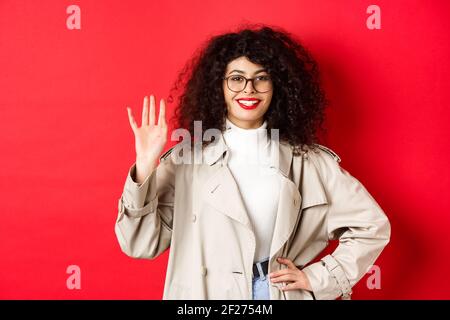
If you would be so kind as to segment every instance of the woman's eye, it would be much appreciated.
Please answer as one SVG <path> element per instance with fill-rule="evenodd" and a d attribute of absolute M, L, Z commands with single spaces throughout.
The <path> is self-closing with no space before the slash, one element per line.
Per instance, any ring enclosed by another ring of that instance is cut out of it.
<path fill-rule="evenodd" d="M 243 78 L 239 76 L 235 76 L 237 77 L 231 77 L 231 80 L 234 81 L 242 81 Z"/>
<path fill-rule="evenodd" d="M 270 79 L 269 76 L 261 76 L 257 78 L 259 80 L 266 81 Z"/>

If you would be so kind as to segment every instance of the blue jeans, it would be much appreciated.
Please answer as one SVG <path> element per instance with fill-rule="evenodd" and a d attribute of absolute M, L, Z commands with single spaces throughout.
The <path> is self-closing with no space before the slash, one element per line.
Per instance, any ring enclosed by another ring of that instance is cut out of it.
<path fill-rule="evenodd" d="M 269 279 L 266 274 L 265 276 L 263 273 L 260 263 L 265 261 L 269 259 L 270 258 L 267 258 L 257 262 L 258 272 L 259 270 L 259 275 L 255 275 L 252 280 L 252 289 L 253 287 L 252 296 L 253 300 L 270 300 L 269 285 Z"/>

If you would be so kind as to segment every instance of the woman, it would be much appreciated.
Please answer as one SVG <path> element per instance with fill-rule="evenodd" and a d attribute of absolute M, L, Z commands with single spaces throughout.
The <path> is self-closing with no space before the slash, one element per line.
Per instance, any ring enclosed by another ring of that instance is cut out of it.
<path fill-rule="evenodd" d="M 135 135 L 137 160 L 129 170 L 121 198 L 115 230 L 121 249 L 130 257 L 154 259 L 170 247 L 170 252 L 163 299 L 323 299 L 350 298 L 351 288 L 363 277 L 390 240 L 390 224 L 384 212 L 360 182 L 339 165 L 340 159 L 332 150 L 317 143 L 316 132 L 323 122 L 326 100 L 319 84 L 317 66 L 305 48 L 286 32 L 265 26 L 213 37 L 181 73 L 173 89 L 183 88 L 175 114 L 184 140 L 160 156 L 166 144 L 168 128 L 165 118 L 165 101 L 161 98 L 157 124 L 155 117 L 155 96 L 144 97 L 141 128 L 137 125 L 130 108 L 127 108 L 130 124 Z M 328 245 L 329 240 L 338 240 L 339 244 L 335 251 L 317 262 L 311 263 Z"/>

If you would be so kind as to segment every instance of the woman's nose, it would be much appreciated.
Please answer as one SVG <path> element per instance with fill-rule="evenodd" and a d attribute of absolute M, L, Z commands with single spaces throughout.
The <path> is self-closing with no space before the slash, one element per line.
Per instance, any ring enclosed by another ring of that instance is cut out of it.
<path fill-rule="evenodd" d="M 253 87 L 253 83 L 252 81 L 248 81 L 245 88 L 244 87 L 244 92 L 247 93 L 249 92 L 249 90 L 253 93 L 255 92 L 254 85 Z M 247 88 L 250 84 L 250 89 L 248 90 Z"/>

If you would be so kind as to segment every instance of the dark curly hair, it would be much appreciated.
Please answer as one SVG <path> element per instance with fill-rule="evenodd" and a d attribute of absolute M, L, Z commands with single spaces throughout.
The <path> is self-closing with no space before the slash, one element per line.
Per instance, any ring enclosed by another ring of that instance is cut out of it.
<path fill-rule="evenodd" d="M 182 70 L 170 91 L 167 103 L 173 103 L 173 93 L 182 88 L 177 107 L 171 120 L 175 119 L 177 127 L 188 129 L 192 137 L 194 137 L 194 120 L 202 120 L 202 130 L 216 128 L 223 131 L 225 127 L 225 119 L 227 111 L 222 84 L 222 80 L 229 62 L 242 56 L 247 57 L 251 62 L 261 65 L 266 68 L 273 82 L 273 96 L 269 107 L 263 118 L 267 121 L 268 136 L 271 128 L 279 129 L 279 136 L 280 142 L 287 142 L 292 146 L 296 154 L 300 153 L 304 145 L 314 148 L 314 143 L 318 142 L 317 129 L 325 131 L 323 127 L 325 108 L 328 103 L 320 84 L 318 66 L 308 51 L 289 33 L 277 27 L 270 27 L 266 25 L 247 26 L 239 31 L 215 36 L 206 41 L 186 64 Z M 209 143 L 202 141 L 203 147 Z"/>

